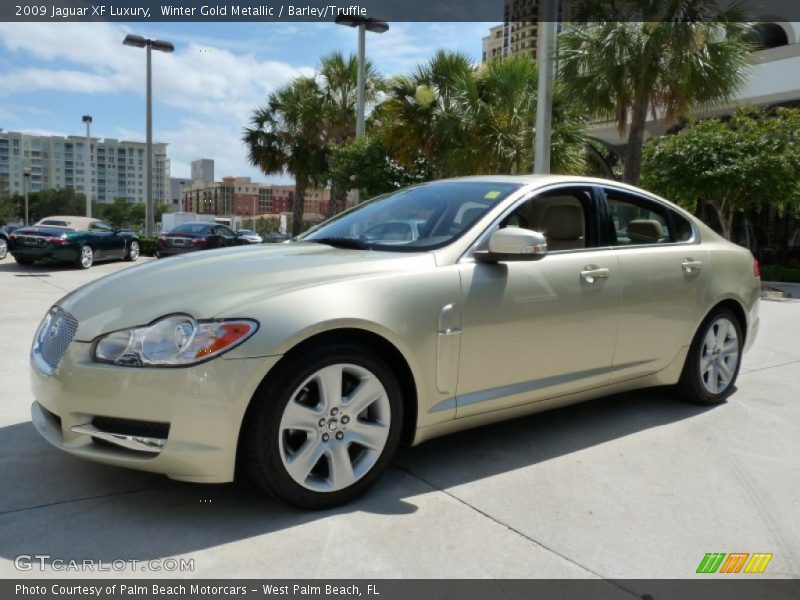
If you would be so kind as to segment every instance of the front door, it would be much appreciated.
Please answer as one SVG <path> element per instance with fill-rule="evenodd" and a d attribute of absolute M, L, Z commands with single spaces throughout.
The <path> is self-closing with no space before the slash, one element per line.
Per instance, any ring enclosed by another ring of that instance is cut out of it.
<path fill-rule="evenodd" d="M 462 335 L 457 396 L 457 418 L 539 401 L 609 383 L 620 315 L 620 283 L 617 254 L 609 248 L 597 248 L 595 201 L 589 188 L 561 188 L 556 191 L 545 192 L 523 203 L 497 226 L 525 227 L 543 232 L 548 240 L 548 254 L 538 261 L 491 264 L 469 263 L 461 265 L 462 291 Z"/>

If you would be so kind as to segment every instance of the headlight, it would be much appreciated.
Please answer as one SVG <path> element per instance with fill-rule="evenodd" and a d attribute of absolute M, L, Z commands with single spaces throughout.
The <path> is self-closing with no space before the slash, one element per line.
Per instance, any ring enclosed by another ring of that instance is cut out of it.
<path fill-rule="evenodd" d="M 216 320 L 196 320 L 187 315 L 179 314 L 164 317 L 148 325 L 114 332 L 98 338 L 94 345 L 93 356 L 96 361 L 126 366 L 184 366 L 196 364 L 220 355 L 242 343 L 256 332 L 258 325 L 256 321 L 244 319 Z"/>

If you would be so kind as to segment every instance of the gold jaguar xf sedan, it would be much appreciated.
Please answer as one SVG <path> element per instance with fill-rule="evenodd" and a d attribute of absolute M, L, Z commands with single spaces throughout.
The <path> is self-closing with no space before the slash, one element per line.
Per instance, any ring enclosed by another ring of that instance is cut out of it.
<path fill-rule="evenodd" d="M 685 400 L 708 404 L 721 403 L 733 392 L 741 358 L 758 333 L 759 265 L 747 250 L 728 242 L 681 208 L 639 189 L 604 180 L 559 176 L 490 176 L 439 181 L 406 188 L 371 200 L 328 220 L 291 243 L 269 246 L 247 246 L 183 255 L 131 268 L 95 281 L 65 296 L 46 313 L 32 345 L 33 423 L 50 443 L 73 455 L 110 464 L 166 474 L 177 481 L 231 482 L 237 465 L 265 490 L 299 507 L 322 508 L 346 502 L 364 491 L 387 467 L 400 443 L 416 444 L 447 433 L 631 389 L 669 385 Z"/>

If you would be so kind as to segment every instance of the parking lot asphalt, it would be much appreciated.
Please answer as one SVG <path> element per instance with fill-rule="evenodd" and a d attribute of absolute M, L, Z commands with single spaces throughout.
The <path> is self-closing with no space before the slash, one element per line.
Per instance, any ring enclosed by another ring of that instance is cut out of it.
<path fill-rule="evenodd" d="M 95 278 L 130 267 L 129 263 L 101 263 L 86 271 L 63 267 L 19 267 L 10 257 L 0 263 L 0 390 L 0 577 L 51 576 L 322 578 L 692 578 L 705 552 L 765 552 L 775 554 L 762 577 L 800 578 L 800 301 L 765 301 L 761 304 L 762 326 L 754 348 L 746 355 L 735 394 L 722 406 L 702 407 L 681 403 L 662 389 L 628 393 L 443 438 L 401 451 L 391 468 L 364 498 L 345 507 L 318 513 L 301 512 L 269 499 L 246 483 L 208 486 L 173 482 L 164 477 L 109 467 L 72 458 L 54 449 L 35 432 L 28 415 L 32 398 L 28 378 L 28 353 L 32 337 L 44 312 L 65 293 Z M 52 560 L 194 559 L 194 571 L 178 572 L 130 570 L 77 573 L 45 569 L 22 573 L 14 567 L 15 556 L 47 553 Z"/>

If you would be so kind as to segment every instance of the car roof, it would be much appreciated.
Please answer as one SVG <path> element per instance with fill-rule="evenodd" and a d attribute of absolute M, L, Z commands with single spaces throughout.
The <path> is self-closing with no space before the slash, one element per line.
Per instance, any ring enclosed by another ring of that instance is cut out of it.
<path fill-rule="evenodd" d="M 88 231 L 90 223 L 100 222 L 100 219 L 78 216 L 51 216 L 40 220 L 33 226 L 51 227 L 68 229 L 72 229 L 78 231 Z M 45 221 L 62 221 L 66 223 L 66 225 L 46 225 L 42 223 Z"/>
<path fill-rule="evenodd" d="M 562 183 L 571 183 L 589 185 L 612 185 L 623 188 L 627 188 L 633 191 L 642 191 L 640 189 L 618 181 L 599 178 L 580 176 L 552 174 L 525 174 L 521 175 L 481 175 L 460 177 L 441 180 L 438 181 L 470 181 L 490 183 L 507 183 L 528 186 L 542 187 L 548 185 Z"/>

